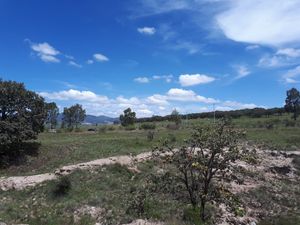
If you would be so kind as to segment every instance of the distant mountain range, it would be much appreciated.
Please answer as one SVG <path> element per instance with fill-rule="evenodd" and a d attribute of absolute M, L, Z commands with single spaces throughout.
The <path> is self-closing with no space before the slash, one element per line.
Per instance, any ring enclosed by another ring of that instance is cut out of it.
<path fill-rule="evenodd" d="M 119 118 L 114 118 L 101 115 L 99 116 L 90 115 L 86 115 L 85 119 L 83 123 L 88 124 L 111 124 L 115 122 L 115 121 L 119 121 Z M 58 118 L 59 124 L 62 120 L 62 114 L 59 114 Z"/>

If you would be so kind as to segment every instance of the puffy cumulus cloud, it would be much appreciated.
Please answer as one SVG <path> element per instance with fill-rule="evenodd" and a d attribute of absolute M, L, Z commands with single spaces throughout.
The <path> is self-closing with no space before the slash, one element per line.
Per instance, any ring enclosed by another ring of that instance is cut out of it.
<path fill-rule="evenodd" d="M 71 100 L 86 101 L 93 102 L 106 103 L 110 100 L 105 96 L 98 95 L 93 92 L 89 91 L 82 91 L 71 89 L 67 91 L 51 92 L 53 93 L 45 92 L 40 92 L 39 94 L 44 97 L 53 100 Z"/>
<path fill-rule="evenodd" d="M 137 105 L 141 104 L 141 102 L 137 97 L 125 98 L 122 96 L 120 96 L 116 98 L 116 101 L 117 103 L 122 105 L 123 106 L 130 106 Z"/>
<path fill-rule="evenodd" d="M 56 101 L 62 108 L 66 106 L 68 107 L 76 103 L 81 104 L 86 110 L 88 114 L 97 115 L 104 115 L 118 117 L 125 109 L 129 107 L 136 112 L 138 117 L 148 117 L 154 115 L 165 115 L 170 114 L 175 107 L 181 113 L 188 113 L 210 111 L 212 110 L 212 104 L 216 104 L 217 108 L 225 110 L 256 107 L 256 104 L 247 104 L 231 101 L 219 101 L 214 99 L 201 96 L 195 93 L 194 91 L 175 88 L 173 88 L 163 95 L 161 94 L 156 94 L 143 98 L 133 97 L 127 98 L 123 96 L 119 96 L 115 98 L 108 98 L 107 96 L 99 95 L 90 91 L 82 91 L 71 89 L 66 91 L 50 92 L 40 92 L 39 94 L 47 99 L 47 100 Z"/>
<path fill-rule="evenodd" d="M 170 100 L 192 102 L 199 102 L 209 104 L 217 103 L 219 101 L 212 98 L 208 98 L 198 95 L 193 91 L 192 90 L 188 90 L 176 88 L 171 88 L 167 93 L 167 99 Z"/>
<path fill-rule="evenodd" d="M 34 43 L 30 42 L 32 41 L 26 40 L 29 41 L 31 49 L 35 52 L 40 59 L 45 62 L 57 63 L 61 61 L 56 57 L 56 56 L 60 54 L 61 53 L 52 46 L 46 42 L 42 43 Z"/>
<path fill-rule="evenodd" d="M 137 31 L 142 34 L 149 35 L 154 35 L 156 31 L 157 30 L 153 27 L 141 27 L 143 28 L 138 28 Z"/>
<path fill-rule="evenodd" d="M 300 81 L 296 80 L 299 76 L 300 78 L 300 66 L 297 66 L 297 67 L 286 72 L 283 76 L 284 77 L 282 77 L 285 83 L 300 83 L 298 82 Z"/>
<path fill-rule="evenodd" d="M 183 86 L 192 86 L 200 84 L 204 84 L 212 82 L 216 79 L 215 78 L 207 75 L 201 74 L 184 74 L 179 76 L 179 83 Z"/>
<path fill-rule="evenodd" d="M 226 37 L 235 41 L 257 44 L 280 46 L 292 44 L 299 45 L 300 35 L 300 28 L 299 24 L 300 18 L 300 1 L 294 0 L 244 0 L 242 1 L 230 1 L 229 8 L 218 15 L 216 17 L 217 24 L 224 33 Z"/>
<path fill-rule="evenodd" d="M 167 98 L 165 95 L 155 94 L 154 95 L 147 97 L 147 103 L 150 104 L 155 105 L 159 105 L 160 107 L 163 106 L 169 105 L 169 101 L 168 103 Z"/>
<path fill-rule="evenodd" d="M 134 79 L 135 82 L 142 83 L 149 83 L 150 79 L 149 81 L 149 78 L 145 77 L 138 77 Z"/>
<path fill-rule="evenodd" d="M 284 56 L 280 55 L 273 55 L 267 54 L 263 56 L 259 59 L 258 65 L 259 67 L 272 68 L 285 67 L 283 66 L 293 65 L 295 62 L 289 57 Z"/>
<path fill-rule="evenodd" d="M 109 61 L 109 58 L 106 56 L 100 53 L 95 53 L 93 56 L 94 60 L 100 62 L 105 62 Z M 88 62 L 91 62 L 89 59 Z"/>

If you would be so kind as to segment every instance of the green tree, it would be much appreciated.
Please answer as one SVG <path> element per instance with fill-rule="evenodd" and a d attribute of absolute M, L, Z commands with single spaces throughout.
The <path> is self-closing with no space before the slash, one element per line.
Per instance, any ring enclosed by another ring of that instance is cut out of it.
<path fill-rule="evenodd" d="M 43 98 L 34 92 L 26 89 L 23 83 L 18 83 L 14 81 L 4 81 L 0 80 L 0 154 L 4 154 L 8 151 L 14 149 L 19 148 L 24 141 L 29 140 L 36 139 L 38 134 L 43 131 L 44 124 L 46 117 L 45 103 Z"/>
<path fill-rule="evenodd" d="M 78 128 L 79 125 L 84 121 L 86 114 L 85 110 L 83 109 L 81 105 L 77 104 L 67 108 L 65 106 L 63 113 L 63 119 L 62 123 L 66 126 L 71 130 L 75 127 Z"/>
<path fill-rule="evenodd" d="M 177 125 L 181 124 L 182 120 L 181 122 L 181 116 L 177 110 L 175 109 L 174 109 L 171 114 L 170 116 L 170 120 L 174 122 L 175 122 L 176 126 Z"/>
<path fill-rule="evenodd" d="M 293 113 L 292 119 L 296 120 L 300 113 L 300 95 L 299 91 L 295 88 L 293 88 L 287 91 L 287 96 L 285 102 L 285 107 L 284 107 L 287 112 L 289 112 Z"/>
<path fill-rule="evenodd" d="M 56 127 L 57 123 L 57 118 L 59 114 L 59 110 L 56 104 L 57 103 L 52 102 L 50 103 L 46 103 L 47 116 L 46 120 L 46 124 L 49 124 L 51 129 L 54 129 Z"/>
<path fill-rule="evenodd" d="M 131 108 L 126 108 L 128 109 L 124 110 L 124 114 L 120 115 L 119 120 L 120 118 L 121 125 L 124 126 L 134 125 L 134 124 L 136 120 L 136 113 L 131 110 Z"/>
<path fill-rule="evenodd" d="M 232 162 L 239 158 L 240 154 L 237 146 L 239 137 L 243 134 L 229 126 L 225 122 L 221 122 L 212 126 L 196 128 L 190 140 L 189 139 L 183 147 L 175 148 L 168 140 L 160 147 L 154 148 L 154 157 L 159 161 L 158 165 L 163 164 L 170 166 L 169 176 L 173 182 L 169 182 L 169 179 L 164 179 L 167 184 L 170 183 L 174 184 L 173 189 L 180 191 L 183 189 L 187 192 L 190 202 L 194 208 L 200 207 L 200 216 L 203 221 L 206 219 L 206 207 L 207 203 L 213 200 L 217 200 L 217 194 L 218 186 L 223 182 L 213 182 L 217 175 L 223 175 L 229 169 Z M 224 176 L 218 176 L 220 180 Z M 171 171 L 177 171 L 175 173 Z"/>

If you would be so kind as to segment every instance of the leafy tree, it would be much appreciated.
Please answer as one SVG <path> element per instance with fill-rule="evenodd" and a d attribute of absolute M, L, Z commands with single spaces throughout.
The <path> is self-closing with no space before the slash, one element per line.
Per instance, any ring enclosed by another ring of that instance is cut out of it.
<path fill-rule="evenodd" d="M 120 115 L 119 120 L 120 118 L 121 125 L 127 127 L 125 126 L 133 125 L 134 125 L 134 124 L 136 120 L 136 113 L 131 110 L 131 108 L 126 108 L 128 109 L 124 110 L 124 114 Z"/>
<path fill-rule="evenodd" d="M 86 114 L 85 110 L 83 109 L 81 105 L 77 104 L 75 105 L 74 105 L 69 108 L 66 108 L 65 106 L 63 113 L 63 119 L 62 123 L 66 126 L 71 130 L 75 127 L 78 128 L 79 125 L 84 121 Z"/>
<path fill-rule="evenodd" d="M 59 110 L 56 104 L 57 103 L 52 102 L 50 103 L 46 103 L 47 116 L 46 120 L 46 124 L 50 124 L 50 128 L 53 129 L 56 127 L 57 123 L 57 118 L 59 114 Z"/>
<path fill-rule="evenodd" d="M 180 183 L 188 194 L 190 202 L 194 208 L 199 207 L 201 210 L 199 215 L 203 221 L 206 219 L 206 203 L 218 198 L 217 190 L 219 190 L 218 186 L 222 182 L 213 182 L 217 175 L 223 175 L 229 169 L 232 162 L 239 158 L 239 151 L 237 147 L 238 140 L 242 133 L 229 126 L 224 122 L 221 122 L 212 126 L 196 128 L 190 140 L 187 141 L 186 144 L 178 149 L 171 145 L 169 141 L 165 142 L 162 147 L 157 147 L 154 151 L 154 157 L 164 164 L 171 166 L 169 174 L 174 182 L 170 182 L 167 178 L 165 182 L 173 183 L 175 190 Z M 174 170 L 178 170 L 175 174 L 170 172 Z M 180 187 L 179 191 L 183 190 Z"/>
<path fill-rule="evenodd" d="M 174 109 L 171 114 L 170 116 L 170 120 L 175 122 L 176 126 L 177 125 L 181 124 L 181 117 L 179 113 L 176 109 Z"/>
<path fill-rule="evenodd" d="M 19 149 L 21 145 L 24 141 L 29 140 L 36 139 L 38 134 L 43 131 L 43 127 L 45 120 L 46 116 L 45 103 L 43 98 L 34 92 L 26 89 L 23 83 L 18 83 L 14 81 L 4 81 L 0 80 L 0 154 L 4 154 L 11 150 Z"/>
<path fill-rule="evenodd" d="M 293 88 L 287 91 L 287 96 L 285 102 L 285 110 L 288 112 L 292 112 L 293 114 L 293 119 L 296 120 L 300 113 L 300 95 L 299 91 L 295 88 Z"/>

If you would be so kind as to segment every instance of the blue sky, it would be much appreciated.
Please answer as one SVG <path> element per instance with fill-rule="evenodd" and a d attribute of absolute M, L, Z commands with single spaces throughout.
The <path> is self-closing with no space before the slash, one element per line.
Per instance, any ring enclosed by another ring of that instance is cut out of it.
<path fill-rule="evenodd" d="M 300 88 L 300 0 L 294 0 L 171 0 L 88 0 L 84 1 L 62 0 L 41 1 L 37 0 L 18 1 L 14 0 L 0 0 L 0 77 L 6 80 L 14 80 L 25 83 L 26 87 L 39 93 L 48 101 L 54 101 L 62 108 L 77 103 L 82 104 L 89 114 L 99 115 L 118 116 L 126 107 L 131 107 L 140 116 L 167 115 L 175 108 L 182 113 L 200 112 L 212 110 L 213 105 L 220 110 L 260 107 L 283 107 L 286 90 L 292 87 Z"/>

